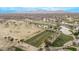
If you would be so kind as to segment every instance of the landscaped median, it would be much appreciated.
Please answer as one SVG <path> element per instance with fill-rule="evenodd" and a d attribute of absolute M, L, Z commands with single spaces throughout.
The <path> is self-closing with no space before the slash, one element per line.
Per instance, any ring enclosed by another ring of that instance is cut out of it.
<path fill-rule="evenodd" d="M 74 39 L 72 36 L 66 35 L 61 32 L 61 34 L 59 36 L 52 44 L 53 47 L 60 47 L 64 45 L 66 43 Z"/>
<path fill-rule="evenodd" d="M 38 47 L 47 39 L 53 34 L 53 32 L 49 30 L 45 30 L 45 31 L 29 39 L 25 41 L 27 43 L 36 47 Z"/>

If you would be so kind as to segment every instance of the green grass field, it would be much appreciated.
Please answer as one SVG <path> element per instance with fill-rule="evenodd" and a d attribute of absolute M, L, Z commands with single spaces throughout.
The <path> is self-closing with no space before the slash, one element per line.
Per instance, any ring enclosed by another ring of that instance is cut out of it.
<path fill-rule="evenodd" d="M 69 48 L 65 48 L 63 49 L 67 49 L 71 51 L 76 51 L 78 50 L 74 47 L 67 47 Z"/>
<path fill-rule="evenodd" d="M 27 43 L 32 45 L 36 47 L 39 47 L 44 41 L 50 37 L 51 34 L 52 36 L 53 32 L 52 31 L 46 30 L 45 31 L 29 39 L 25 41 Z"/>
<path fill-rule="evenodd" d="M 15 47 L 15 51 L 25 51 L 21 49 L 22 48 Z"/>
<path fill-rule="evenodd" d="M 62 33 L 59 35 L 59 36 L 52 44 L 53 47 L 61 47 L 62 46 L 69 41 L 73 40 L 73 37 L 71 36 L 66 35 Z"/>

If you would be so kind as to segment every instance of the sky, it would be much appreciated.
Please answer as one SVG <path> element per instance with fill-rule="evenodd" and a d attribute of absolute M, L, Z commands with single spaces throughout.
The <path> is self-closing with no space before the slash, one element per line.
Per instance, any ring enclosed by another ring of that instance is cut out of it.
<path fill-rule="evenodd" d="M 0 13 L 18 13 L 25 12 L 38 11 L 51 11 L 62 10 L 66 12 L 79 12 L 79 4 L 78 0 L 0 0 Z"/>
<path fill-rule="evenodd" d="M 22 13 L 31 12 L 35 11 L 33 12 L 38 11 L 59 11 L 59 10 L 67 12 L 77 12 L 75 13 L 79 12 L 79 7 L 0 7 L 0 13 Z"/>

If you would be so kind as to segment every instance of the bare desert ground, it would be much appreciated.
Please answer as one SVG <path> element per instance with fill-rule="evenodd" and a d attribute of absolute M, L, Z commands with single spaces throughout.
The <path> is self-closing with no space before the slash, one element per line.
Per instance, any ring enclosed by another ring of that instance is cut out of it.
<path fill-rule="evenodd" d="M 2 24 L 0 24 L 0 35 L 5 36 L 11 36 L 17 39 L 22 39 L 27 37 L 33 34 L 34 33 L 35 33 L 41 30 L 41 29 L 36 27 L 33 25 L 26 24 L 25 22 L 21 21 L 10 20 Z"/>
<path fill-rule="evenodd" d="M 17 43 L 16 42 L 17 40 L 17 42 L 24 39 L 25 41 L 26 39 L 27 38 L 31 36 L 36 34 L 42 30 L 42 29 L 37 27 L 34 25 L 30 25 L 23 21 L 11 20 L 9 20 L 3 23 L 0 23 L 0 38 L 3 38 L 1 39 L 0 40 L 0 46 L 1 48 L 5 48 L 11 46 L 11 43 L 7 42 L 7 40 L 10 40 L 6 38 L 13 38 L 15 42 L 13 44 Z"/>

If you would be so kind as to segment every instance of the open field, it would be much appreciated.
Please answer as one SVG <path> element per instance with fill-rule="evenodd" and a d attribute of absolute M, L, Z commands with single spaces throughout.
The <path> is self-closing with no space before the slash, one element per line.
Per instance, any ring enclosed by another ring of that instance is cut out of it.
<path fill-rule="evenodd" d="M 20 42 L 20 40 L 25 40 L 23 39 L 28 40 L 24 38 L 29 38 L 29 37 L 34 35 L 37 34 L 42 31 L 42 29 L 37 27 L 34 25 L 30 25 L 23 21 L 11 20 L 9 20 L 3 23 L 0 23 L 0 49 L 2 49 L 6 50 L 6 47 L 8 49 L 10 47 L 16 45 L 14 44 L 19 44 Z M 16 48 L 16 50 L 20 50 L 20 48 Z"/>
<path fill-rule="evenodd" d="M 25 41 L 27 43 L 32 45 L 36 47 L 39 47 L 44 41 L 50 37 L 51 34 L 52 36 L 53 32 L 52 31 L 46 30 L 45 31 L 29 39 Z"/>
<path fill-rule="evenodd" d="M 36 33 L 41 31 L 41 29 L 36 27 L 37 26 L 26 24 L 25 22 L 21 21 L 9 20 L 11 21 L 8 21 L 2 24 L 0 24 L 0 35 L 4 37 L 6 36 L 10 36 L 15 38 L 18 39 L 23 39 L 28 37 Z"/>
<path fill-rule="evenodd" d="M 53 42 L 52 46 L 57 47 L 61 47 L 62 46 L 69 41 L 73 40 L 73 37 L 71 36 L 66 35 L 62 33 L 61 33 L 59 37 Z"/>

